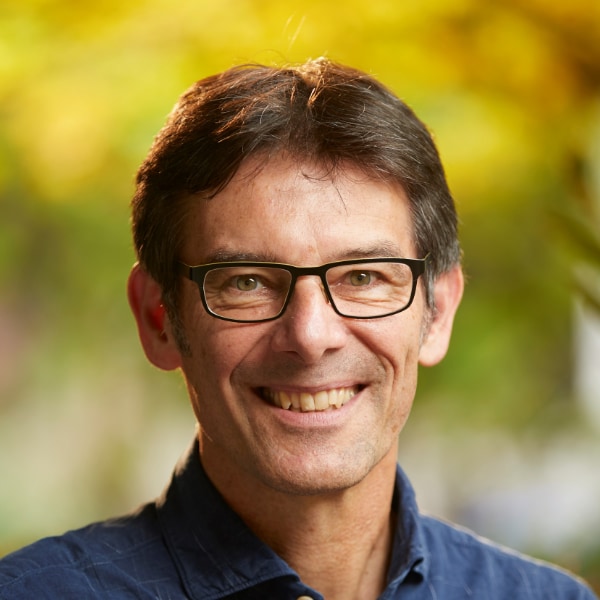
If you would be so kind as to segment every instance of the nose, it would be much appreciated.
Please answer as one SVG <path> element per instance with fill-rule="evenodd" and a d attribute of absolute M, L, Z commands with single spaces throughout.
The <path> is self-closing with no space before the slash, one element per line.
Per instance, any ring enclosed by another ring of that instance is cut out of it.
<path fill-rule="evenodd" d="M 328 351 L 341 348 L 346 342 L 348 333 L 344 319 L 335 313 L 326 296 L 321 283 L 316 276 L 299 277 L 296 283 L 292 296 L 284 314 L 275 323 L 277 328 L 272 339 L 272 343 L 274 351 L 292 353 L 300 360 L 307 364 L 314 364 Z"/>

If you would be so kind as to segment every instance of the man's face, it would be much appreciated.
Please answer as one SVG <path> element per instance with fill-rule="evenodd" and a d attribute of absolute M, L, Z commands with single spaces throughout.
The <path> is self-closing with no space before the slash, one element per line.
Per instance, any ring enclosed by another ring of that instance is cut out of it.
<path fill-rule="evenodd" d="M 276 321 L 246 324 L 228 322 L 211 317 L 203 309 L 196 284 L 184 281 L 182 319 L 191 351 L 180 359 L 200 428 L 203 461 L 210 475 L 211 471 L 247 478 L 286 493 L 311 494 L 348 488 L 362 480 L 387 454 L 396 452 L 397 437 L 408 416 L 414 398 L 421 341 L 426 337 L 427 315 L 421 283 L 410 309 L 381 319 L 355 320 L 338 316 L 327 302 L 318 277 L 300 277 L 286 312 Z M 197 200 L 191 211 L 181 259 L 191 265 L 223 260 L 262 260 L 304 266 L 313 266 L 344 259 L 387 256 L 416 257 L 411 219 L 404 192 L 397 187 L 366 179 L 363 173 L 349 167 L 332 178 L 318 167 L 277 158 L 255 173 L 256 163 L 244 164 L 232 182 L 211 200 Z M 306 410 L 285 409 L 280 406 L 295 397 Z"/>

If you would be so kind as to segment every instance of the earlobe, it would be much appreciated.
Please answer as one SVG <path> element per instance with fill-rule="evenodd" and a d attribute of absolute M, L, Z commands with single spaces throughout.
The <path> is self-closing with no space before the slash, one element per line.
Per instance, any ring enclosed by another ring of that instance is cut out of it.
<path fill-rule="evenodd" d="M 181 363 L 181 356 L 174 338 L 171 333 L 168 316 L 162 302 L 162 291 L 159 285 L 140 264 L 135 264 L 131 272 L 128 281 L 127 290 L 130 307 L 136 320 L 141 343 L 148 360 L 157 367 L 166 370 L 172 370 L 178 368 Z"/>
<path fill-rule="evenodd" d="M 419 355 L 419 363 L 424 366 L 432 366 L 438 363 L 443 359 L 447 352 L 451 336 L 454 318 L 462 297 L 464 286 L 464 279 L 461 267 L 457 264 L 455 267 L 439 276 L 435 283 L 434 293 L 435 301 L 435 312 L 432 317 L 422 343 Z"/>

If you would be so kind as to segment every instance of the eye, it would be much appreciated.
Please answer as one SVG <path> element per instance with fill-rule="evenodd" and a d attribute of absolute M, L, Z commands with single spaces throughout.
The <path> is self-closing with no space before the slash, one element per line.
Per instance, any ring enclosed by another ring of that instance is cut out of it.
<path fill-rule="evenodd" d="M 352 271 L 349 275 L 349 281 L 351 285 L 356 286 L 365 286 L 370 284 L 372 279 L 372 273 L 368 271 Z"/>
<path fill-rule="evenodd" d="M 235 287 L 239 290 L 244 292 L 253 291 L 257 290 L 261 285 L 259 281 L 256 277 L 248 275 L 243 275 L 245 276 L 240 276 L 235 279 Z"/>

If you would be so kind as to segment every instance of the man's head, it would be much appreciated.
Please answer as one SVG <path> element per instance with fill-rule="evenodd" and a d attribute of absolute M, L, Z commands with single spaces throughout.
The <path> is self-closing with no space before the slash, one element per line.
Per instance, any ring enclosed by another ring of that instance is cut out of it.
<path fill-rule="evenodd" d="M 182 368 L 199 425 L 203 465 L 221 490 L 236 488 L 238 501 L 262 488 L 307 496 L 352 488 L 371 474 L 393 469 L 397 438 L 410 412 L 416 389 L 418 364 L 433 365 L 444 357 L 462 289 L 455 211 L 435 148 L 427 131 L 409 109 L 381 85 L 365 75 L 321 60 L 293 69 L 239 68 L 201 82 L 183 97 L 141 169 L 134 205 L 134 233 L 140 261 L 130 276 L 129 295 L 146 354 L 152 363 L 164 369 Z M 276 309 L 288 286 L 285 276 L 268 271 L 264 263 L 278 263 L 298 275 L 284 312 Z M 200 290 L 181 263 L 219 271 Z M 421 264 L 427 254 L 428 283 L 405 266 Z M 372 264 L 347 270 L 347 261 L 365 261 Z M 335 263 L 331 280 L 322 273 Z M 405 293 L 414 282 L 414 296 Z"/>
<path fill-rule="evenodd" d="M 141 264 L 161 286 L 166 309 L 176 324 L 179 281 L 175 266 L 180 254 L 186 217 L 196 202 L 213 196 L 225 187 L 245 161 L 259 157 L 265 162 L 284 152 L 300 161 L 323 165 L 326 170 L 335 173 L 341 164 L 351 164 L 370 178 L 400 185 L 408 196 L 413 222 L 416 249 L 419 256 L 429 255 L 429 265 L 425 278 L 428 303 L 432 307 L 432 285 L 437 276 L 460 261 L 455 209 L 435 146 L 426 128 L 406 105 L 376 80 L 359 71 L 318 59 L 296 67 L 278 68 L 251 65 L 236 68 L 198 82 L 183 95 L 156 139 L 148 157 L 139 170 L 137 190 L 133 202 L 133 226 L 135 247 Z"/>

